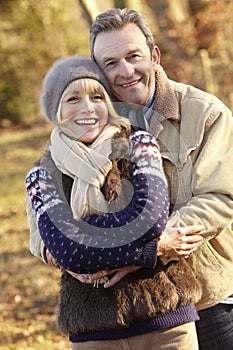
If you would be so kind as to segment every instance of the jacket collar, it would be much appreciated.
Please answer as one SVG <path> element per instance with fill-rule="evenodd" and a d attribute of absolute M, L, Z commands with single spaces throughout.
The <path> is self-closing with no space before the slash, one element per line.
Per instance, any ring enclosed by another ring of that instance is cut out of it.
<path fill-rule="evenodd" d="M 154 110 L 158 113 L 162 115 L 164 119 L 170 119 L 178 121 L 180 120 L 179 109 L 178 101 L 177 100 L 171 80 L 169 80 L 163 68 L 159 64 L 158 69 L 155 73 L 156 88 L 155 103 Z"/>
<path fill-rule="evenodd" d="M 155 99 L 154 112 L 151 118 L 150 126 L 149 128 L 149 132 L 156 136 L 161 132 L 163 128 L 162 123 L 166 120 L 173 120 L 178 122 L 180 121 L 179 106 L 177 98 L 171 80 L 169 80 L 164 70 L 160 64 L 155 74 L 156 88 Z"/>

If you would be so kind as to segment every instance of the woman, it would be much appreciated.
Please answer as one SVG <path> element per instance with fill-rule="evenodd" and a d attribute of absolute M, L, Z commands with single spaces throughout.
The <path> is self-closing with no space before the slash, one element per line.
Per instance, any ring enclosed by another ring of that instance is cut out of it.
<path fill-rule="evenodd" d="M 102 73 L 93 61 L 75 56 L 56 63 L 49 71 L 44 81 L 41 101 L 46 117 L 57 124 L 51 135 L 49 149 L 27 176 L 27 189 L 37 217 L 40 234 L 47 248 L 59 265 L 70 272 L 64 271 L 62 277 L 58 321 L 61 330 L 69 334 L 73 349 L 85 349 L 91 346 L 105 348 L 118 348 L 118 339 L 132 341 L 140 335 L 147 350 L 148 341 L 159 349 L 172 342 L 172 348 L 181 349 L 183 345 L 190 344 L 190 349 L 197 349 L 197 344 L 194 321 L 199 319 L 193 304 L 200 296 L 200 290 L 194 275 L 183 260 L 163 266 L 157 259 L 156 251 L 159 237 L 165 228 L 168 214 L 168 202 L 166 184 L 156 140 L 146 132 L 141 131 L 131 132 L 127 120 L 118 116 L 113 108 L 107 93 L 108 85 Z M 112 288 L 106 289 L 101 285 L 97 288 L 80 282 L 72 277 L 72 273 L 86 273 L 117 268 L 124 266 L 143 266 Z M 151 337 L 156 336 L 156 343 Z M 138 348 L 142 349 L 141 343 Z"/>

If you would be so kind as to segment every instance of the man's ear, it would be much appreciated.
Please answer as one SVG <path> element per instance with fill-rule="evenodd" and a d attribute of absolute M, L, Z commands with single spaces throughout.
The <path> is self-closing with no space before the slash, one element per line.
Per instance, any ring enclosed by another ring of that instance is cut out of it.
<path fill-rule="evenodd" d="M 158 66 L 160 63 L 160 52 L 158 47 L 156 46 L 154 46 L 152 53 L 152 65 L 154 70 L 157 70 Z"/>

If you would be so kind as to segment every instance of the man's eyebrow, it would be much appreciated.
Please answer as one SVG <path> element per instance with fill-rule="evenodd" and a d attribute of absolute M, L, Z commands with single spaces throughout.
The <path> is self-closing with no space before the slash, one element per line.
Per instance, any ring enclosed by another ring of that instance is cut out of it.
<path fill-rule="evenodd" d="M 124 56 L 126 57 L 134 53 L 139 51 L 142 52 L 141 48 L 137 47 L 128 51 L 127 52 Z M 105 56 L 105 58 L 103 55 L 102 59 L 102 63 L 107 63 L 105 62 L 117 60 L 119 59 L 116 57 L 109 57 Z"/>

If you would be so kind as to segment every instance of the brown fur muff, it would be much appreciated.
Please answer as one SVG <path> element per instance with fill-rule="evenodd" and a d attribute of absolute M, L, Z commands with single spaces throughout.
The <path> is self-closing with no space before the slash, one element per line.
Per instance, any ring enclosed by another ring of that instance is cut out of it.
<path fill-rule="evenodd" d="M 156 269 L 152 269 L 142 268 L 128 275 L 116 285 L 112 288 L 106 289 L 101 285 L 96 288 L 89 284 L 83 284 L 74 278 L 66 272 L 63 272 L 59 300 L 58 323 L 60 330 L 67 334 L 76 334 L 89 331 L 130 326 L 133 321 L 159 315 L 175 309 L 179 306 L 186 305 L 192 301 L 197 302 L 201 296 L 200 287 L 195 276 L 185 260 L 175 261 L 164 266 L 158 261 Z"/>

